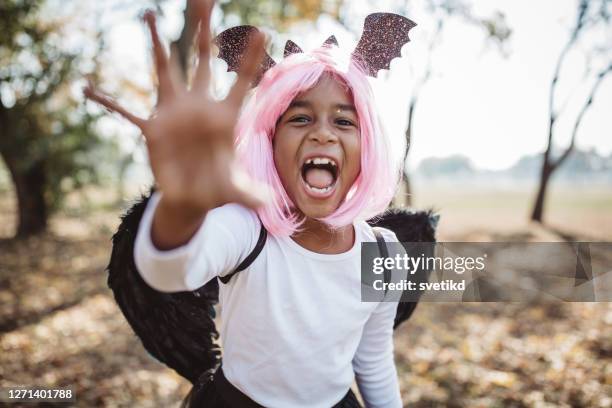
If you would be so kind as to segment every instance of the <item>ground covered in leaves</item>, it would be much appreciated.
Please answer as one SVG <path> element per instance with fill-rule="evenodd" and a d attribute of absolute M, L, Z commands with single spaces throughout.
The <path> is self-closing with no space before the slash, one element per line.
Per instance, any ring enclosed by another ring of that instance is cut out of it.
<path fill-rule="evenodd" d="M 413 407 L 612 407 L 612 309 L 608 303 L 581 303 L 534 305 L 504 303 L 440 304 L 424 303 L 419 306 L 418 313 L 395 335 L 396 355 L 405 405 Z"/>
<path fill-rule="evenodd" d="M 176 407 L 190 388 L 189 383 L 150 357 L 135 337 L 118 309 L 106 284 L 105 268 L 110 250 L 110 237 L 117 223 L 118 210 L 108 210 L 85 216 L 61 216 L 54 219 L 50 233 L 22 241 L 9 240 L 11 209 L 4 206 L 0 248 L 0 386 L 23 385 L 74 387 L 78 407 Z M 396 358 L 405 406 L 413 407 L 612 407 L 612 306 L 607 303 L 526 304 L 494 303 L 474 304 L 422 303 L 414 317 L 397 331 L 395 336 Z M 478 240 L 505 238 L 479 231 Z M 467 232 L 462 238 L 471 239 Z M 524 239 L 525 234 L 513 237 Z"/>

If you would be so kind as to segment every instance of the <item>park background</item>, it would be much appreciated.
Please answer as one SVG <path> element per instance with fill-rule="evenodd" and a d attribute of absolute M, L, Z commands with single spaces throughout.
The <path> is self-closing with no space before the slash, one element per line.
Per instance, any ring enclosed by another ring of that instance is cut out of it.
<path fill-rule="evenodd" d="M 244 22 L 263 28 L 269 36 L 268 52 L 278 61 L 287 38 L 310 50 L 334 33 L 341 46 L 355 47 L 367 13 L 392 10 L 417 22 L 402 58 L 393 60 L 392 69 L 371 80 L 386 129 L 399 150 L 408 147 L 405 182 L 395 204 L 434 209 L 440 214 L 439 241 L 612 241 L 612 26 L 610 22 L 612 2 L 605 0 L 542 0 L 534 2 L 447 0 L 344 1 L 340 0 L 233 0 L 217 2 L 213 17 L 215 33 Z M 158 10 L 161 35 L 188 56 L 191 27 L 185 26 L 186 2 L 170 0 L 143 1 L 4 0 L 0 2 L 0 326 L 0 386 L 20 384 L 75 387 L 79 406 L 175 406 L 189 390 L 189 383 L 150 357 L 130 330 L 107 288 L 105 268 L 110 254 L 110 239 L 122 212 L 152 183 L 143 142 L 135 127 L 83 100 L 81 90 L 88 76 L 137 112 L 146 115 L 153 105 L 154 78 L 148 37 L 140 18 L 146 8 Z M 395 333 L 396 358 L 405 405 L 417 407 L 612 407 L 612 308 L 609 303 L 504 304 L 422 304 L 411 320 Z M 214 60 L 214 94 L 222 97 L 235 77 L 220 60 Z"/>

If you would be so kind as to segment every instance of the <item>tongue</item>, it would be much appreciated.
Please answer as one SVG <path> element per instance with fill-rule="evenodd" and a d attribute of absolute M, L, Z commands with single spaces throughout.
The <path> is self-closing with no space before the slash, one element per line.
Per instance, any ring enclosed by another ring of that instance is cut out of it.
<path fill-rule="evenodd" d="M 327 170 L 321 169 L 309 169 L 305 175 L 305 179 L 308 184 L 313 187 L 319 188 L 323 188 L 327 187 L 333 183 L 333 177 L 331 173 Z"/>

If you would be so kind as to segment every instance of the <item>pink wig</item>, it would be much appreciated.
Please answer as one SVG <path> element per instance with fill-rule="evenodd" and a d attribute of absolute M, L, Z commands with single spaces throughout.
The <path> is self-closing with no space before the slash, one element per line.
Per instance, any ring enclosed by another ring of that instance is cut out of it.
<path fill-rule="evenodd" d="M 392 155 L 389 141 L 384 134 L 375 108 L 373 94 L 361 64 L 343 53 L 336 47 L 324 46 L 308 53 L 298 53 L 289 56 L 267 71 L 252 96 L 243 109 L 237 127 L 236 144 L 238 159 L 250 176 L 271 187 L 273 196 L 271 203 L 259 209 L 258 214 L 267 230 L 277 236 L 289 236 L 298 230 L 303 221 L 282 184 L 274 163 L 272 143 L 277 121 L 295 97 L 315 86 L 323 74 L 331 75 L 345 86 L 352 96 L 359 121 L 361 148 L 361 170 L 355 182 L 337 210 L 321 220 L 331 227 L 345 226 L 357 221 L 366 220 L 384 211 L 394 195 L 400 176 L 400 164 L 398 158 Z"/>

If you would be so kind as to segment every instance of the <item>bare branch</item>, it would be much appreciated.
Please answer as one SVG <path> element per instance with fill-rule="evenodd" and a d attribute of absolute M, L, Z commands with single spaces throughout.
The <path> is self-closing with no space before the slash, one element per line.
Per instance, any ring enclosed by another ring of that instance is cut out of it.
<path fill-rule="evenodd" d="M 555 169 L 564 162 L 574 148 L 576 137 L 578 130 L 585 114 L 592 105 L 595 94 L 606 76 L 612 72 L 612 62 L 608 67 L 602 70 L 597 76 L 597 78 L 592 87 L 589 96 L 578 115 L 574 125 L 570 144 L 559 158 L 550 165 Z"/>
<path fill-rule="evenodd" d="M 566 57 L 571 48 L 574 46 L 584 26 L 584 23 L 589 4 L 589 0 L 580 0 L 576 22 L 569 39 L 559 55 L 555 68 L 549 91 L 549 124 L 547 146 L 544 155 L 544 161 L 548 163 L 552 147 L 552 143 L 554 132 L 554 125 L 558 116 L 559 112 L 555 112 L 554 106 L 555 98 L 555 93 L 560 76 L 560 72 Z"/>
<path fill-rule="evenodd" d="M 434 33 L 428 46 L 428 55 L 425 72 L 413 88 L 409 104 L 407 127 L 405 133 L 406 145 L 403 162 L 405 162 L 409 152 L 412 135 L 413 120 L 414 114 L 420 93 L 421 90 L 431 77 L 432 73 L 432 54 L 441 37 L 441 35 L 444 25 L 444 18 L 439 18 L 436 26 L 436 30 Z"/>

